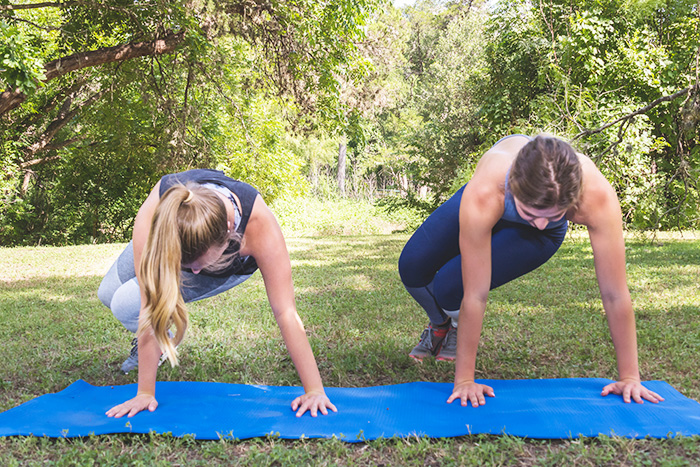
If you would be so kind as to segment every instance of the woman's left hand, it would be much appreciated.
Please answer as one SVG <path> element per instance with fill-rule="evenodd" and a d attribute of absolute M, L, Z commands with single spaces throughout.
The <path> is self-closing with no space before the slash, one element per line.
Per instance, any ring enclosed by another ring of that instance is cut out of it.
<path fill-rule="evenodd" d="M 664 400 L 664 398 L 654 392 L 649 390 L 642 385 L 640 381 L 636 380 L 622 380 L 606 385 L 603 389 L 601 395 L 605 396 L 611 393 L 622 396 L 625 403 L 630 403 L 632 398 L 638 403 L 643 403 L 643 399 L 655 403 L 657 403 Z"/>
<path fill-rule="evenodd" d="M 292 410 L 296 411 L 296 416 L 300 417 L 308 410 L 312 417 L 316 417 L 319 410 L 324 415 L 328 414 L 329 407 L 333 412 L 337 412 L 337 408 L 332 404 L 327 396 L 322 392 L 316 392 L 312 391 L 296 398 L 291 405 Z"/>

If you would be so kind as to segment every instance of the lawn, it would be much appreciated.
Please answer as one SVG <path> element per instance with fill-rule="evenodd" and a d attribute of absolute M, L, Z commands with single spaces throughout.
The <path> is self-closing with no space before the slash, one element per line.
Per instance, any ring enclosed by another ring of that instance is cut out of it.
<path fill-rule="evenodd" d="M 630 440 L 613 438 L 555 441 L 538 441 L 511 437 L 475 436 L 436 440 L 412 438 L 348 444 L 335 440 L 286 441 L 273 438 L 246 440 L 198 441 L 151 434 L 102 436 L 74 439 L 0 438 L 0 465 L 209 465 L 213 464 L 258 465 L 696 465 L 700 456 L 700 438 Z M 124 245 L 100 245 L 0 249 L 0 412 L 45 393 L 59 391 L 79 378 L 97 386 L 136 383 L 136 372 L 123 376 L 117 369 L 128 353 L 131 337 L 95 296 L 101 277 Z M 418 365 L 407 356 L 428 320 L 400 284 L 396 264 L 407 233 L 340 236 L 288 237 L 287 241 L 292 261 L 298 310 L 304 322 L 326 386 L 365 386 L 419 381 L 451 382 L 455 365 L 431 360 Z M 585 235 L 571 234 L 555 257 L 537 271 L 491 292 L 477 362 L 477 377 L 495 379 L 575 377 L 616 377 L 615 357 L 594 277 L 591 248 Z M 700 241 L 696 234 L 683 237 L 668 235 L 649 240 L 629 235 L 627 242 L 628 278 L 636 310 L 642 379 L 664 379 L 687 396 L 700 401 L 700 290 Z M 190 380 L 275 385 L 300 384 L 269 308 L 259 272 L 252 279 L 225 294 L 189 305 L 191 326 L 180 349 L 181 367 L 161 367 L 158 380 Z"/>

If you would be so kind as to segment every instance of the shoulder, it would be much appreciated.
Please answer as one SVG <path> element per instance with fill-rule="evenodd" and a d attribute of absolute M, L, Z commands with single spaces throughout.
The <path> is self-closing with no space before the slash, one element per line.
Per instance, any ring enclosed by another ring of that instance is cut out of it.
<path fill-rule="evenodd" d="M 160 194 L 161 196 L 171 187 L 178 184 L 184 184 L 191 182 L 199 183 L 204 179 L 205 179 L 208 172 L 215 172 L 208 169 L 193 169 L 191 170 L 163 175 L 160 180 Z"/>
<path fill-rule="evenodd" d="M 150 231 L 152 219 L 157 208 L 160 202 L 160 194 L 159 189 L 161 184 L 160 180 L 153 188 L 144 202 L 143 202 L 138 211 L 134 223 L 134 228 L 132 234 L 135 244 L 135 251 L 138 250 L 139 254 L 142 249 Z"/>
<path fill-rule="evenodd" d="M 617 196 L 614 189 L 610 183 L 600 171 L 593 161 L 585 155 L 579 154 L 579 159 L 581 163 L 583 178 L 583 186 L 582 203 L 595 204 L 607 201 L 608 202 L 613 201 L 617 203 Z"/>
<path fill-rule="evenodd" d="M 585 155 L 579 154 L 583 176 L 583 185 L 580 201 L 575 213 L 571 219 L 573 222 L 591 227 L 603 224 L 611 218 L 620 216 L 620 205 L 615 191 L 611 184 L 600 171 L 592 160 Z"/>
<path fill-rule="evenodd" d="M 462 219 L 470 223 L 477 219 L 481 219 L 487 224 L 494 224 L 502 216 L 504 209 L 505 185 L 507 174 L 515 157 L 522 146 L 528 142 L 528 137 L 517 136 L 504 140 L 493 147 L 482 156 L 471 179 L 465 188 L 461 204 Z"/>
<path fill-rule="evenodd" d="M 532 138 L 528 136 L 519 134 L 514 134 L 503 137 L 493 145 L 493 146 L 487 153 L 491 151 L 496 150 L 508 152 L 513 152 L 517 153 L 523 146 L 532 140 Z"/>
<path fill-rule="evenodd" d="M 207 183 L 211 183 L 224 186 L 241 198 L 245 205 L 252 204 L 255 198 L 259 192 L 255 187 L 245 182 L 226 176 L 223 171 L 211 169 L 192 169 L 185 171 L 166 175 L 161 178 L 161 195 L 169 188 L 174 185 L 179 183 L 184 184 L 190 182 L 202 184 Z"/>
<path fill-rule="evenodd" d="M 520 150 L 529 140 L 529 138 L 521 135 L 513 135 L 502 140 L 489 149 L 480 159 L 475 170 L 474 174 L 467 187 L 471 195 L 482 197 L 490 197 L 496 193 L 504 194 L 505 184 L 507 174 L 515 158 Z"/>
<path fill-rule="evenodd" d="M 529 137 L 522 135 L 510 135 L 500 140 L 489 149 L 484 154 L 480 159 L 475 170 L 475 177 L 481 175 L 481 173 L 490 174 L 497 176 L 503 175 L 504 179 L 507 172 L 513 161 L 522 147 L 530 141 Z"/>
<path fill-rule="evenodd" d="M 185 183 L 191 181 L 197 182 L 202 181 L 206 181 L 214 179 L 230 179 L 221 171 L 210 169 L 190 169 L 190 170 L 174 173 L 164 175 L 161 179 L 162 183 L 170 185 L 177 183 Z"/>
<path fill-rule="evenodd" d="M 261 195 L 258 194 L 255 198 L 247 225 L 243 237 L 243 246 L 240 252 L 245 255 L 252 255 L 257 258 L 265 250 L 265 246 L 271 241 L 276 241 L 283 238 L 283 234 L 275 216 L 264 201 Z"/>
<path fill-rule="evenodd" d="M 255 220 L 260 219 L 269 218 L 271 215 L 274 219 L 274 215 L 267 205 L 260 194 L 255 197 L 254 201 L 251 214 L 251 222 Z"/>

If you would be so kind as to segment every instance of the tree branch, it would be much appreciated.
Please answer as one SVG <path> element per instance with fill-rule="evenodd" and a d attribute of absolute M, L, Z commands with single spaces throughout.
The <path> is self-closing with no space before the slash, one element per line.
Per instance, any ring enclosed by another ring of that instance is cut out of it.
<path fill-rule="evenodd" d="M 154 56 L 173 52 L 184 40 L 185 31 L 180 31 L 152 41 L 146 42 L 131 43 L 87 52 L 77 53 L 48 62 L 45 66 L 45 82 L 80 69 L 102 65 L 115 62 L 119 62 L 145 56 Z M 26 95 L 16 90 L 14 91 L 6 91 L 0 94 L 0 116 L 22 104 L 26 99 Z"/>
<path fill-rule="evenodd" d="M 26 98 L 24 94 L 17 89 L 14 91 L 7 91 L 0 93 L 0 115 L 2 115 L 10 110 L 15 108 L 22 104 Z"/>
<path fill-rule="evenodd" d="M 637 115 L 644 114 L 661 103 L 671 101 L 687 93 L 689 94 L 697 89 L 700 85 L 699 83 L 682 90 L 678 91 L 671 95 L 662 97 L 657 99 L 646 106 L 606 124 L 599 128 L 594 130 L 586 130 L 581 132 L 571 139 L 571 143 L 581 137 L 599 133 L 612 126 L 625 120 L 628 120 Z"/>
<path fill-rule="evenodd" d="M 227 100 L 235 110 L 235 113 L 242 127 L 244 136 L 248 144 L 256 153 L 258 148 L 252 139 L 249 134 L 246 123 L 243 117 L 242 111 L 234 99 L 226 94 L 222 86 L 219 81 L 207 72 L 202 63 L 198 63 L 200 69 L 203 73 L 214 85 L 220 96 Z"/>
<path fill-rule="evenodd" d="M 23 162 L 18 166 L 22 169 L 27 169 L 30 167 L 47 162 L 55 160 L 60 159 L 61 155 L 54 155 L 47 157 L 41 158 L 37 158 L 27 161 Z M 46 150 L 53 150 L 60 149 L 76 142 L 86 139 L 86 137 L 81 135 L 82 136 L 77 136 L 61 142 L 47 145 L 43 148 Z"/>
<path fill-rule="evenodd" d="M 102 65 L 107 63 L 118 62 L 145 56 L 154 56 L 172 52 L 183 40 L 185 32 L 181 31 L 152 41 L 126 44 L 87 52 L 78 53 L 51 61 L 45 65 L 47 81 L 79 69 Z"/>
<path fill-rule="evenodd" d="M 11 5 L 0 5 L 0 11 L 22 10 L 43 8 L 50 7 L 56 7 L 58 8 L 67 7 L 82 3 L 83 2 L 76 1 L 62 2 L 45 2 L 33 4 Z"/>
<path fill-rule="evenodd" d="M 44 27 L 37 24 L 29 20 L 6 14 L 0 13 L 0 17 L 12 22 L 12 21 L 21 22 L 28 24 L 35 28 L 50 32 L 54 31 L 61 30 L 61 28 L 55 27 Z M 0 10 L 1 12 L 1 7 Z"/>
<path fill-rule="evenodd" d="M 31 158 L 38 153 L 49 149 L 49 144 L 60 130 L 64 127 L 85 107 L 91 105 L 102 97 L 106 93 L 106 89 L 92 95 L 84 102 L 69 111 L 72 101 L 69 97 L 64 104 L 65 109 L 61 109 L 57 118 L 51 122 L 38 140 L 33 144 L 27 148 L 26 152 Z M 24 163 L 19 165 L 24 169 Z"/>
<path fill-rule="evenodd" d="M 43 158 L 39 158 L 24 162 L 19 165 L 19 167 L 23 169 L 27 169 L 29 167 L 54 160 L 60 159 L 60 155 L 56 155 L 52 156 Z"/>
<path fill-rule="evenodd" d="M 74 143 L 85 140 L 87 136 L 81 135 L 56 143 L 52 143 L 47 145 L 44 149 L 46 151 L 61 149 Z"/>

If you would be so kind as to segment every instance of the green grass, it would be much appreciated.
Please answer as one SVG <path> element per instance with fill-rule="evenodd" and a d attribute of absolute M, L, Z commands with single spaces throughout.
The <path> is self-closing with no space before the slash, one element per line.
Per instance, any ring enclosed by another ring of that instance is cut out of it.
<path fill-rule="evenodd" d="M 630 440 L 611 438 L 559 441 L 538 441 L 511 437 L 475 436 L 435 440 L 410 438 L 347 444 L 332 440 L 286 441 L 270 438 L 241 441 L 200 441 L 156 435 L 116 435 L 72 439 L 0 438 L 0 465 L 406 465 L 698 465 L 700 438 Z M 48 392 L 58 392 L 79 378 L 96 385 L 136 383 L 136 373 L 124 376 L 116 370 L 129 351 L 130 336 L 95 297 L 101 277 L 124 245 L 91 245 L 87 246 L 0 249 L 0 412 Z M 429 361 L 417 365 L 408 356 L 427 320 L 400 284 L 396 264 L 407 234 L 373 235 L 292 237 L 287 240 L 292 260 L 298 306 L 326 386 L 368 386 L 421 380 L 451 382 L 454 375 L 453 364 Z M 595 283 L 590 246 L 585 236 L 573 234 L 544 267 L 491 293 L 477 363 L 477 377 L 499 379 L 573 377 L 616 377 L 615 357 Z M 700 399 L 698 356 L 700 352 L 700 240 L 695 236 L 683 239 L 667 236 L 652 242 L 632 237 L 627 242 L 628 275 L 637 315 L 640 362 L 643 378 L 665 380 L 691 398 Z M 158 380 L 191 380 L 298 386 L 298 377 L 289 358 L 268 305 L 259 273 L 252 279 L 225 294 L 190 305 L 191 327 L 180 349 L 181 367 L 161 367 Z"/>
<path fill-rule="evenodd" d="M 390 211 L 373 203 L 348 199 L 322 200 L 314 198 L 286 198 L 276 200 L 272 208 L 283 230 L 288 237 L 311 236 L 356 235 L 386 234 L 404 230 L 411 225 L 420 225 L 422 220 L 417 212 L 405 207 L 396 207 Z"/>

